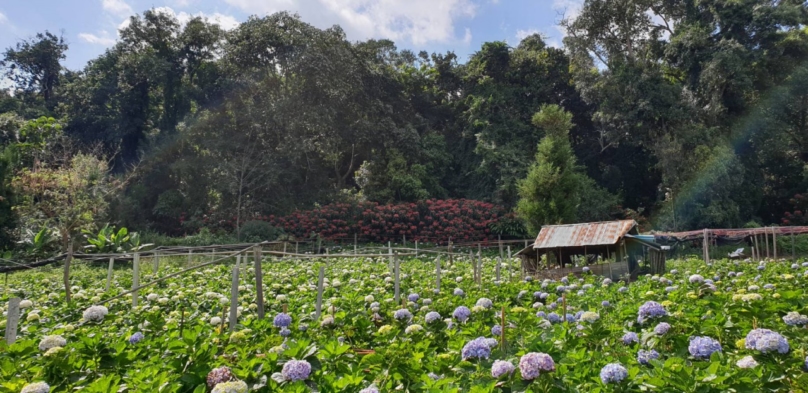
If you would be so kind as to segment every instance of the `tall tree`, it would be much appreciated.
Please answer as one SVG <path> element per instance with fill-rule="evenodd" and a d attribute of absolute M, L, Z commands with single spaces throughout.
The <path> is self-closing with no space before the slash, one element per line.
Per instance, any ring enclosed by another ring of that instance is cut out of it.
<path fill-rule="evenodd" d="M 41 96 L 47 106 L 52 108 L 54 92 L 60 82 L 62 70 L 61 61 L 65 59 L 65 53 L 68 47 L 63 38 L 47 31 L 43 33 L 38 33 L 35 38 L 18 42 L 15 48 L 8 48 L 3 54 L 3 58 L 0 62 L 0 66 L 5 69 L 6 77 L 14 83 L 17 89 L 30 94 L 37 94 Z"/>

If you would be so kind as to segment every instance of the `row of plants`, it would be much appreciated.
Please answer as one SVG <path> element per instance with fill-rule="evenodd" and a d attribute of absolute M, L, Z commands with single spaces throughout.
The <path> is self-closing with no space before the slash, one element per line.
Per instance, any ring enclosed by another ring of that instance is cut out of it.
<path fill-rule="evenodd" d="M 0 296 L 3 305 L 12 295 L 24 299 L 18 342 L 10 346 L 0 343 L 0 392 L 36 392 L 80 390 L 88 392 L 364 392 L 414 391 L 435 392 L 617 392 L 640 391 L 671 392 L 751 392 L 774 391 L 806 392 L 808 378 L 808 263 L 719 261 L 707 266 L 700 260 L 673 262 L 673 269 L 663 275 L 643 276 L 628 285 L 586 273 L 554 281 L 522 276 L 515 259 L 503 262 L 497 282 L 495 258 L 484 258 L 481 284 L 473 281 L 471 261 L 458 257 L 453 265 L 443 264 L 440 291 L 435 288 L 435 266 L 432 260 L 407 259 L 401 265 L 399 302 L 394 299 L 395 280 L 385 257 L 369 259 L 264 261 L 265 318 L 259 319 L 253 265 L 240 265 L 234 330 L 228 329 L 232 265 L 219 265 L 172 278 L 139 293 L 139 306 L 132 308 L 131 297 L 114 298 L 133 284 L 130 268 L 115 270 L 109 292 L 103 291 L 107 270 L 79 264 L 70 279 L 75 294 L 73 303 L 65 304 L 59 268 L 49 268 L 14 274 Z M 316 314 L 317 272 L 322 265 L 326 272 L 321 315 Z M 180 259 L 162 267 L 159 276 L 181 270 Z M 141 283 L 156 276 L 145 262 Z"/>
<path fill-rule="evenodd" d="M 329 204 L 309 211 L 298 211 L 283 217 L 270 216 L 266 218 L 269 223 L 298 238 L 306 238 L 316 233 L 327 239 L 343 239 L 352 237 L 356 234 L 366 241 L 381 243 L 389 241 L 399 241 L 406 236 L 407 240 L 437 243 L 445 243 L 451 240 L 458 242 L 496 239 L 498 235 L 523 235 L 523 227 L 512 224 L 516 221 L 512 215 L 506 215 L 504 209 L 491 203 L 462 199 L 450 199 L 446 200 L 427 200 L 417 203 L 407 203 L 383 205 L 374 202 L 344 203 Z M 504 217 L 510 225 L 497 225 Z"/>

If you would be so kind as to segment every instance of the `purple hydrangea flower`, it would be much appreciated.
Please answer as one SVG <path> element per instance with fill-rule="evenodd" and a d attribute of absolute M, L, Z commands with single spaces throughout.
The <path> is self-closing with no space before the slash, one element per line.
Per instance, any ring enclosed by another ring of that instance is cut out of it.
<path fill-rule="evenodd" d="M 464 291 L 460 288 L 456 288 L 453 290 L 453 294 L 456 296 L 461 297 L 465 296 L 465 295 Z"/>
<path fill-rule="evenodd" d="M 671 326 L 670 324 L 665 322 L 660 322 L 654 329 L 654 333 L 658 335 L 664 335 L 670 330 Z"/>
<path fill-rule="evenodd" d="M 567 291 L 567 287 L 566 287 L 562 285 L 555 288 L 557 293 L 562 293 Z"/>
<path fill-rule="evenodd" d="M 461 353 L 463 360 L 474 359 L 489 358 L 491 349 L 486 341 L 485 337 L 479 337 L 468 342 L 463 348 Z"/>
<path fill-rule="evenodd" d="M 287 327 L 291 324 L 292 320 L 291 316 L 285 313 L 279 313 L 274 319 L 274 326 L 284 328 L 282 327 Z"/>
<path fill-rule="evenodd" d="M 586 273 L 590 271 L 590 268 L 585 266 L 585 267 L 582 268 L 582 270 L 585 274 Z"/>
<path fill-rule="evenodd" d="M 469 308 L 464 306 L 459 306 L 454 310 L 452 315 L 456 319 L 461 322 L 465 322 L 469 317 L 471 314 L 471 312 Z"/>
<path fill-rule="evenodd" d="M 699 336 L 701 337 L 691 337 L 688 349 L 691 355 L 698 359 L 707 359 L 715 352 L 721 352 L 722 348 L 719 342 L 709 337 Z"/>
<path fill-rule="evenodd" d="M 546 314 L 544 311 L 538 311 L 536 314 L 537 317 L 540 318 L 546 318 L 547 315 Z"/>
<path fill-rule="evenodd" d="M 283 337 L 287 337 L 291 335 L 291 332 L 289 328 L 283 327 L 280 331 L 280 335 Z"/>
<path fill-rule="evenodd" d="M 284 364 L 281 373 L 286 381 L 297 381 L 304 380 L 308 378 L 311 372 L 311 365 L 307 361 L 303 360 L 290 360 Z"/>
<path fill-rule="evenodd" d="M 555 364 L 553 359 L 548 354 L 544 353 L 531 352 L 524 355 L 520 358 L 519 365 L 521 375 L 523 380 L 531 380 L 539 377 L 541 372 L 551 372 L 555 371 Z"/>
<path fill-rule="evenodd" d="M 493 378 L 499 378 L 504 375 L 508 375 L 512 374 L 516 367 L 510 362 L 501 360 L 496 360 L 493 364 L 491 368 L 491 373 Z"/>
<path fill-rule="evenodd" d="M 780 334 L 768 329 L 754 329 L 747 334 L 745 341 L 745 345 L 747 349 L 751 349 L 759 351 L 763 353 L 776 352 L 783 354 L 787 353 L 790 347 L 786 339 Z"/>
<path fill-rule="evenodd" d="M 551 303 L 546 305 L 547 309 L 552 310 L 554 310 L 557 306 L 558 305 L 554 302 Z"/>
<path fill-rule="evenodd" d="M 535 299 L 540 299 L 542 293 L 541 291 L 537 291 L 533 293 L 534 300 Z"/>
<path fill-rule="evenodd" d="M 420 298 L 420 296 L 418 294 L 414 293 L 408 295 L 408 300 L 411 302 L 417 302 Z"/>
<path fill-rule="evenodd" d="M 808 324 L 808 316 L 802 315 L 795 311 L 787 313 L 787 315 L 782 318 L 785 323 L 790 326 L 800 326 Z"/>
<path fill-rule="evenodd" d="M 659 359 L 660 355 L 657 351 L 652 349 L 653 350 L 639 350 L 637 355 L 637 359 L 639 363 L 645 365 L 649 364 L 650 360 L 655 359 Z"/>
<path fill-rule="evenodd" d="M 213 388 L 217 384 L 234 380 L 235 376 L 233 375 L 231 370 L 227 366 L 223 366 L 214 369 L 210 371 L 206 377 L 206 382 L 209 388 Z"/>
<path fill-rule="evenodd" d="M 440 313 L 433 311 L 430 312 L 425 315 L 425 320 L 427 324 L 428 324 L 432 323 L 441 319 Z"/>
<path fill-rule="evenodd" d="M 486 298 L 481 298 L 477 300 L 476 305 L 476 306 L 480 306 L 485 308 L 488 309 L 492 307 L 493 306 L 493 302 L 490 299 Z"/>
<path fill-rule="evenodd" d="M 603 300 L 601 304 L 602 306 L 603 307 L 609 307 L 611 306 L 609 301 L 605 300 L 604 301 Z"/>
<path fill-rule="evenodd" d="M 496 336 L 500 336 L 502 333 L 502 327 L 499 325 L 494 325 L 491 329 L 491 331 L 492 335 Z"/>
<path fill-rule="evenodd" d="M 622 288 L 621 286 L 618 290 L 619 293 L 624 293 L 628 291 L 628 288 L 624 286 Z"/>
<path fill-rule="evenodd" d="M 569 279 L 565 276 L 566 277 L 562 277 L 560 281 L 564 284 L 569 284 Z"/>
<path fill-rule="evenodd" d="M 625 367 L 618 363 L 612 363 L 608 364 L 601 369 L 600 376 L 601 379 L 604 384 L 615 382 L 615 383 L 620 382 L 625 379 L 628 375 L 628 371 Z"/>
<path fill-rule="evenodd" d="M 395 319 L 401 321 L 408 321 L 412 318 L 412 314 L 409 310 L 405 309 L 400 309 L 396 311 L 395 310 L 394 317 Z"/>
<path fill-rule="evenodd" d="M 577 319 L 575 315 L 568 313 L 566 315 L 566 321 L 570 323 L 573 323 L 577 321 Z"/>
<path fill-rule="evenodd" d="M 662 305 L 654 301 L 649 301 L 640 306 L 639 311 L 638 322 L 644 322 L 646 319 L 667 316 L 667 312 Z"/>
<path fill-rule="evenodd" d="M 133 345 L 138 343 L 144 339 L 145 337 L 142 332 L 137 332 L 133 334 L 128 338 L 128 342 Z"/>
<path fill-rule="evenodd" d="M 689 277 L 689 281 L 691 284 L 696 283 L 703 283 L 704 281 L 704 277 L 698 274 L 694 274 Z"/>
<path fill-rule="evenodd" d="M 770 284 L 766 284 L 762 287 L 765 289 L 769 290 L 774 289 L 774 285 L 769 283 Z"/>
<path fill-rule="evenodd" d="M 628 332 L 623 335 L 621 339 L 624 345 L 629 345 L 633 343 L 637 343 L 639 342 L 639 338 L 636 332 Z"/>
<path fill-rule="evenodd" d="M 797 264 L 795 263 L 791 265 L 791 268 L 797 270 L 795 269 L 799 269 L 800 266 Z"/>

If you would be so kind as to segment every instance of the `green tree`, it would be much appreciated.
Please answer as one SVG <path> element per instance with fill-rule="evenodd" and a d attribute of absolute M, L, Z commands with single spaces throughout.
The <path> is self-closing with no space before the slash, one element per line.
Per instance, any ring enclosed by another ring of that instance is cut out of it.
<path fill-rule="evenodd" d="M 0 67 L 5 68 L 6 77 L 13 82 L 21 92 L 39 94 L 47 105 L 51 104 L 55 89 L 60 83 L 62 71 L 61 61 L 65 59 L 65 53 L 68 47 L 63 38 L 46 31 L 45 33 L 38 33 L 34 39 L 20 41 L 15 48 L 8 48 L 3 54 L 3 58 L 0 62 Z"/>
<path fill-rule="evenodd" d="M 580 193 L 582 185 L 582 175 L 578 169 L 573 151 L 569 139 L 569 130 L 573 127 L 572 116 L 557 105 L 545 105 L 533 116 L 533 124 L 545 132 L 545 136 L 539 144 L 534 163 L 530 166 L 526 178 L 518 183 L 519 199 L 516 209 L 517 214 L 525 221 L 530 233 L 538 233 L 542 225 L 568 223 L 576 218 L 576 210 L 580 202 Z"/>

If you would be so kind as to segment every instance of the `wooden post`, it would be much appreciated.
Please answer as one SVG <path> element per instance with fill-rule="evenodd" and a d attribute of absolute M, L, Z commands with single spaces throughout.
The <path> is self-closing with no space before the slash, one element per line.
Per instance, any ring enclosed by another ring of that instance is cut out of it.
<path fill-rule="evenodd" d="M 756 259 L 756 255 L 755 251 L 756 251 L 754 246 L 752 246 L 751 249 L 751 256 L 752 260 L 758 260 Z"/>
<path fill-rule="evenodd" d="M 400 299 L 400 265 L 399 261 L 396 256 L 394 259 L 394 286 L 395 302 L 398 303 Z"/>
<path fill-rule="evenodd" d="M 770 258 L 770 253 L 768 235 L 768 227 L 765 227 L 764 230 L 763 237 L 764 235 L 764 240 L 766 248 L 766 257 L 767 259 Z"/>
<path fill-rule="evenodd" d="M 406 247 L 406 236 L 405 234 L 401 236 L 403 236 L 403 247 Z"/>
<path fill-rule="evenodd" d="M 435 262 L 436 266 L 436 293 L 440 293 L 441 275 L 440 255 L 438 255 Z"/>
<path fill-rule="evenodd" d="M 757 234 L 754 234 L 753 236 L 754 246 L 756 253 L 757 260 L 759 261 L 761 260 L 760 256 L 761 256 L 760 248 L 758 244 L 758 238 Z"/>
<path fill-rule="evenodd" d="M 796 262 L 795 251 L 795 239 L 794 232 L 791 232 L 792 251 L 792 262 Z"/>
<path fill-rule="evenodd" d="M 321 315 L 322 307 L 323 288 L 324 284 L 324 266 L 320 266 L 319 270 L 318 283 L 318 288 L 316 304 L 315 309 L 315 314 L 316 318 L 318 321 Z"/>
<path fill-rule="evenodd" d="M 19 320 L 20 315 L 20 311 L 19 307 L 21 300 L 19 297 L 14 297 L 9 300 L 8 304 L 6 325 L 5 332 L 5 338 L 8 346 L 13 345 L 16 340 L 17 331 Z"/>
<path fill-rule="evenodd" d="M 299 254 L 299 243 L 297 240 L 295 243 L 295 254 Z"/>
<path fill-rule="evenodd" d="M 770 229 L 772 234 L 773 254 L 774 259 L 777 260 L 778 257 L 777 252 L 776 233 L 776 231 L 774 227 L 771 227 Z"/>
<path fill-rule="evenodd" d="M 417 259 L 418 255 L 418 240 L 415 240 L 415 256 Z"/>
<path fill-rule="evenodd" d="M 159 254 L 156 250 L 153 255 L 153 274 L 157 274 L 159 270 Z"/>
<path fill-rule="evenodd" d="M 255 246 L 253 250 L 254 258 L 254 264 L 256 287 L 256 300 L 258 316 L 259 320 L 264 318 L 264 304 L 262 275 L 261 256 L 262 251 L 260 246 Z"/>
<path fill-rule="evenodd" d="M 110 257 L 108 267 L 108 271 L 106 283 L 105 292 L 108 292 L 110 286 L 113 270 L 114 261 L 114 257 Z"/>
<path fill-rule="evenodd" d="M 189 249 L 188 254 L 188 259 L 187 261 L 188 265 L 191 265 L 192 261 L 192 258 L 193 250 Z"/>
<path fill-rule="evenodd" d="M 287 241 L 284 241 L 283 244 L 283 250 L 284 256 L 283 254 L 282 258 L 286 258 L 287 246 Z"/>
<path fill-rule="evenodd" d="M 235 330 L 237 319 L 238 295 L 239 273 L 239 268 L 238 263 L 232 267 L 231 301 L 230 307 L 229 324 L 229 331 L 232 332 Z"/>
<path fill-rule="evenodd" d="M 453 266 L 453 246 L 451 241 L 450 239 L 448 245 L 449 261 L 449 265 L 452 266 Z"/>
<path fill-rule="evenodd" d="M 505 308 L 503 305 L 501 308 L 501 322 L 500 327 L 501 325 L 500 342 L 501 350 L 503 350 L 504 352 L 505 344 L 505 331 L 506 327 L 505 322 Z"/>
<path fill-rule="evenodd" d="M 69 279 L 70 271 L 70 267 L 73 257 L 73 248 L 72 239 L 70 239 L 68 243 L 68 251 L 64 266 L 63 275 L 63 281 L 65 288 L 66 299 L 67 303 L 71 303 L 71 291 Z"/>
<path fill-rule="evenodd" d="M 481 277 L 482 275 L 481 270 L 482 266 L 481 245 L 482 244 L 478 243 L 478 253 L 477 270 L 476 268 L 477 275 L 476 279 L 477 279 L 478 284 L 481 283 Z"/>
<path fill-rule="evenodd" d="M 390 270 L 392 272 L 394 270 L 393 263 L 393 253 L 391 243 L 391 241 L 388 241 L 388 270 Z"/>
<path fill-rule="evenodd" d="M 319 233 L 317 235 L 317 242 L 318 240 L 317 246 L 317 250 L 315 254 L 320 254 L 322 246 L 322 239 Z"/>
<path fill-rule="evenodd" d="M 139 291 L 135 288 L 139 287 L 139 283 L 140 257 L 138 253 L 133 254 L 133 269 L 132 290 L 133 288 L 132 297 L 132 308 L 137 307 L 138 303 L 138 293 Z"/>
<path fill-rule="evenodd" d="M 357 252 L 357 249 L 358 237 L 356 232 L 354 235 L 354 253 L 356 256 Z"/>
<path fill-rule="evenodd" d="M 706 264 L 710 262 L 709 253 L 709 233 L 707 228 L 703 229 L 703 258 Z"/>
<path fill-rule="evenodd" d="M 496 269 L 496 280 L 498 284 L 500 281 L 500 274 L 502 258 L 500 256 L 497 260 Z"/>
<path fill-rule="evenodd" d="M 503 245 L 501 237 L 501 235 L 498 235 L 499 256 L 500 258 L 500 259 L 504 257 Z"/>

